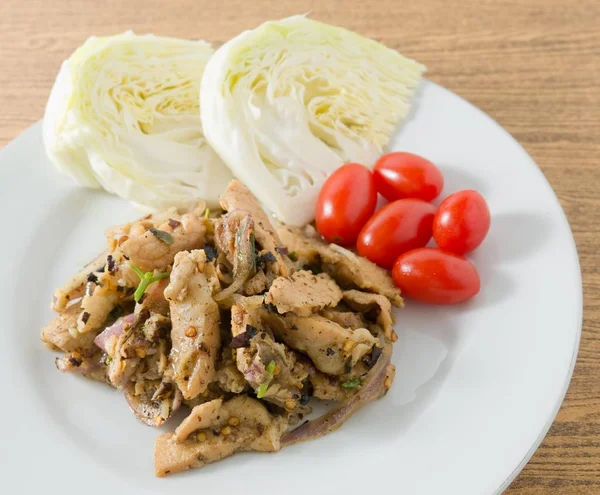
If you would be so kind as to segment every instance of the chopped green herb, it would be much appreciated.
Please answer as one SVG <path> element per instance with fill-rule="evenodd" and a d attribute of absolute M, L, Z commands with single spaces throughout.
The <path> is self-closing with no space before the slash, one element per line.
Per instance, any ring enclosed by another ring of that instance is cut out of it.
<path fill-rule="evenodd" d="M 210 209 L 207 207 L 204 213 L 204 218 L 208 219 L 210 214 Z"/>
<path fill-rule="evenodd" d="M 257 398 L 263 398 L 267 390 L 270 383 L 273 379 L 273 375 L 275 371 L 276 367 L 276 362 L 271 360 L 265 369 L 267 374 L 267 381 L 261 384 L 257 389 Z"/>
<path fill-rule="evenodd" d="M 293 251 L 289 253 L 288 256 L 290 260 L 295 262 L 296 261 L 298 260 L 298 257 L 295 251 Z"/>
<path fill-rule="evenodd" d="M 167 232 L 153 228 L 150 228 L 149 231 L 156 237 L 163 242 L 169 245 L 173 244 L 174 240 L 172 236 Z"/>
<path fill-rule="evenodd" d="M 139 268 L 132 264 L 130 266 L 138 276 L 140 278 L 140 282 L 134 294 L 134 301 L 139 302 L 149 285 L 161 279 L 165 278 L 169 276 L 169 272 L 155 274 L 152 272 L 142 272 Z"/>
<path fill-rule="evenodd" d="M 257 389 L 257 398 L 261 399 L 262 398 L 264 397 L 267 391 L 268 386 L 269 385 L 265 383 L 260 385 L 259 386 Z"/>
<path fill-rule="evenodd" d="M 138 276 L 141 280 L 142 279 L 144 278 L 144 274 L 141 270 L 141 269 L 136 266 L 132 264 L 130 264 L 130 266 Z"/>
<path fill-rule="evenodd" d="M 361 382 L 360 378 L 353 378 L 343 383 L 342 382 L 341 387 L 347 390 L 351 390 L 356 388 L 360 386 Z"/>

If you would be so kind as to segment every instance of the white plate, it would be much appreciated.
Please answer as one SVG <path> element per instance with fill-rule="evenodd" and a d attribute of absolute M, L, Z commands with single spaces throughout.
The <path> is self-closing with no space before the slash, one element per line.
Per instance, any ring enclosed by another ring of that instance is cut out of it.
<path fill-rule="evenodd" d="M 546 433 L 566 392 L 578 348 L 582 314 L 581 280 L 575 246 L 564 215 L 548 183 L 526 152 L 493 120 L 457 96 L 433 83 L 423 84 L 417 108 L 391 147 L 423 154 L 441 167 L 447 180 L 443 195 L 464 188 L 476 188 L 486 197 L 493 215 L 491 232 L 472 258 L 480 270 L 482 291 L 473 302 L 449 308 L 409 304 L 399 313 L 394 358 L 398 374 L 392 390 L 385 398 L 364 408 L 339 431 L 319 440 L 294 446 L 275 454 L 243 453 L 202 469 L 160 480 L 153 476 L 153 444 L 158 431 L 136 422 L 120 393 L 102 385 L 56 371 L 53 356 L 39 341 L 39 330 L 51 317 L 49 304 L 53 288 L 101 250 L 106 226 L 137 217 L 137 212 L 117 198 L 75 187 L 68 179 L 57 174 L 44 155 L 39 122 L 10 144 L 0 155 L 0 206 L 5 216 L 2 223 L 0 309 L 0 369 L 3 379 L 1 470 L 3 486 L 12 489 L 11 493 L 53 493 L 67 489 L 90 495 L 113 493 L 284 493 L 288 495 L 312 493 L 372 493 L 379 488 L 392 488 L 395 494 L 488 494 L 503 490 L 523 466 Z"/>

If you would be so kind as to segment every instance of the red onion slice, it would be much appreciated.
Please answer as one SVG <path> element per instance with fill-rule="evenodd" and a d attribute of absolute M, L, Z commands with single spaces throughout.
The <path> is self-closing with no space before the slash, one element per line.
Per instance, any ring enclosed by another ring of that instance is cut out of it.
<path fill-rule="evenodd" d="M 120 318 L 112 325 L 104 329 L 94 340 L 95 345 L 101 349 L 106 353 L 106 343 L 109 338 L 114 335 L 119 336 L 123 332 L 126 325 L 129 324 L 129 325 L 133 323 L 135 318 L 135 314 L 131 314 Z"/>
<path fill-rule="evenodd" d="M 392 345 L 388 342 L 383 348 L 382 353 L 374 367 L 369 371 L 361 387 L 337 408 L 284 434 L 281 440 L 281 446 L 288 446 L 303 441 L 318 438 L 334 431 L 343 425 L 345 421 L 363 406 L 369 402 L 378 399 L 385 392 L 385 381 L 392 354 Z"/>

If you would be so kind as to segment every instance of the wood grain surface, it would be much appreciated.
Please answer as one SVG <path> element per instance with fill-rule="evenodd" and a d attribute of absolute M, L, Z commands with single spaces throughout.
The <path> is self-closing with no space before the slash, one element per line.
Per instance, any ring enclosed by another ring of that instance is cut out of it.
<path fill-rule="evenodd" d="M 43 116 L 43 109 L 60 62 L 89 36 L 116 33 L 128 30 L 191 38 L 202 38 L 219 43 L 266 20 L 307 12 L 317 19 L 341 25 L 378 40 L 428 65 L 428 77 L 462 96 L 492 116 L 527 149 L 551 183 L 566 212 L 578 246 L 583 277 L 585 300 L 583 334 L 577 365 L 568 395 L 548 436 L 507 493 L 514 494 L 555 494 L 600 493 L 600 193 L 600 0 L 523 0 L 501 1 L 479 0 L 421 0 L 417 2 L 394 0 L 352 0 L 338 1 L 248 0 L 222 1 L 190 0 L 132 0 L 125 2 L 113 0 L 0 0 L 0 147 Z"/>

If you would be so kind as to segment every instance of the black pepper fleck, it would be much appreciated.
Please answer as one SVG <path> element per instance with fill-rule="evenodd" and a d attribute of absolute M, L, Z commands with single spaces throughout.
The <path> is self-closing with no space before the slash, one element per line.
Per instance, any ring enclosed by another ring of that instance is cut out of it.
<path fill-rule="evenodd" d="M 81 358 L 77 358 L 72 356 L 71 355 L 68 359 L 69 364 L 74 367 L 79 367 L 82 363 L 83 362 Z"/>
<path fill-rule="evenodd" d="M 118 265 L 116 261 L 113 257 L 112 255 L 108 255 L 107 258 L 107 265 L 108 271 L 112 274 L 116 273 L 118 270 Z"/>
<path fill-rule="evenodd" d="M 382 348 L 379 347 L 375 345 L 374 344 L 371 354 L 363 357 L 363 362 L 367 367 L 372 368 L 376 363 L 382 353 Z"/>
<path fill-rule="evenodd" d="M 204 249 L 207 261 L 210 262 L 217 258 L 217 251 L 215 247 L 210 246 L 206 246 Z"/>
<path fill-rule="evenodd" d="M 370 322 L 375 323 L 380 315 L 381 313 L 381 309 L 379 306 L 375 306 L 368 310 L 364 315 L 365 319 Z"/>
<path fill-rule="evenodd" d="M 270 312 L 277 312 L 277 309 L 275 305 L 271 303 L 265 303 L 264 305 L 266 309 Z"/>
<path fill-rule="evenodd" d="M 248 347 L 252 338 L 258 333 L 257 329 L 251 325 L 246 325 L 246 330 L 232 338 L 231 343 L 230 341 L 229 347 L 234 348 L 239 348 Z"/>
<path fill-rule="evenodd" d="M 346 361 L 344 365 L 344 372 L 346 373 L 350 373 L 352 368 L 352 359 L 350 356 Z"/>
<path fill-rule="evenodd" d="M 266 252 L 258 257 L 256 261 L 257 267 L 257 269 L 261 269 L 266 267 L 267 262 L 271 262 L 272 263 L 277 261 L 276 257 L 270 252 Z"/>
<path fill-rule="evenodd" d="M 116 319 L 124 314 L 124 310 L 122 306 L 117 306 L 109 313 L 109 317 L 112 318 Z"/>

